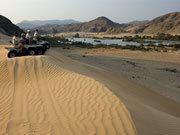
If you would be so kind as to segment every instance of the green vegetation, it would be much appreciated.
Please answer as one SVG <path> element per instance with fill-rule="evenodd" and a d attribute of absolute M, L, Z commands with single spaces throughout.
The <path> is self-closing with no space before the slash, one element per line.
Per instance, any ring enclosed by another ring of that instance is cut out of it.
<path fill-rule="evenodd" d="M 150 36 L 141 36 L 137 35 L 133 37 L 134 36 L 126 36 L 122 38 L 124 40 L 122 41 L 130 42 L 145 43 L 156 43 L 156 41 L 146 41 L 147 39 L 152 40 L 161 40 L 176 41 L 180 41 L 180 35 L 174 35 L 162 33 L 161 33 L 157 34 L 158 35 L 152 37 Z M 162 43 L 162 41 L 159 41 L 159 43 Z"/>
<path fill-rule="evenodd" d="M 79 33 L 77 33 L 72 37 L 79 38 L 80 37 Z"/>
<path fill-rule="evenodd" d="M 158 47 L 160 48 L 164 48 L 166 47 L 162 44 L 158 44 Z"/>
<path fill-rule="evenodd" d="M 59 45 L 58 41 L 64 42 L 68 42 L 69 40 L 63 37 L 57 36 L 52 36 L 54 37 L 48 36 L 46 36 L 44 37 L 46 41 L 48 41 L 51 45 L 55 47 Z"/>
<path fill-rule="evenodd" d="M 124 39 L 121 37 L 104 37 L 101 39 Z"/>
<path fill-rule="evenodd" d="M 149 38 L 151 37 L 146 37 L 144 36 L 142 37 L 138 35 L 137 35 L 133 37 L 131 36 L 127 36 L 123 37 L 123 40 L 121 41 L 130 42 L 136 42 L 142 44 L 146 43 L 153 44 L 157 43 L 157 41 L 145 41 Z M 159 41 L 159 43 L 162 43 L 162 41 Z M 151 38 L 150 40 L 152 40 Z"/>
<path fill-rule="evenodd" d="M 171 45 L 167 45 L 167 47 L 172 47 L 173 48 L 180 49 L 180 44 L 169 44 Z"/>
<path fill-rule="evenodd" d="M 95 42 L 101 42 L 101 41 L 96 39 L 96 40 L 93 41 Z"/>
<path fill-rule="evenodd" d="M 162 43 L 163 40 L 172 41 L 180 41 L 180 35 L 174 35 L 162 33 L 158 33 L 157 35 L 153 36 L 143 36 L 139 35 L 131 36 L 117 37 L 113 36 L 115 37 L 106 37 L 106 36 L 102 38 L 94 37 L 91 38 L 95 39 L 122 39 L 123 41 L 130 42 L 145 43 Z M 74 37 L 79 37 L 79 35 L 77 32 Z M 158 41 L 146 41 L 148 40 L 160 40 Z"/>
<path fill-rule="evenodd" d="M 134 42 L 141 43 L 145 43 L 145 40 L 140 37 L 141 36 L 136 35 L 135 37 L 129 36 L 125 36 L 123 39 L 123 41 L 128 42 Z"/>
<path fill-rule="evenodd" d="M 79 42 L 74 42 L 70 41 L 67 39 L 63 37 L 59 37 L 55 36 L 55 37 L 46 36 L 45 39 L 45 40 L 49 41 L 52 46 L 57 47 L 62 47 L 64 49 L 70 49 L 71 46 L 83 48 L 89 48 L 87 49 L 96 48 L 107 48 L 124 49 L 132 50 L 149 51 L 166 52 L 168 52 L 170 50 L 175 51 L 180 50 L 180 44 L 177 44 L 163 45 L 160 41 L 158 45 L 157 45 L 153 42 L 148 42 L 148 45 L 144 45 L 144 42 L 141 43 L 140 46 L 132 45 L 127 45 L 123 46 L 114 44 L 110 45 L 101 44 L 94 45 L 89 43 Z M 138 38 L 137 35 L 136 38 Z"/>
<path fill-rule="evenodd" d="M 180 41 L 180 35 L 174 35 L 162 33 L 157 34 L 156 36 L 152 37 L 152 39 L 157 40 L 165 40 L 176 41 Z"/>

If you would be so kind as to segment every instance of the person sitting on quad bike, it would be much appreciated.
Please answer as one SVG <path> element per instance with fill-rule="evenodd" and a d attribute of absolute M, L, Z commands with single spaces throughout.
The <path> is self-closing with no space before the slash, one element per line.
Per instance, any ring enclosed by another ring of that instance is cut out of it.
<path fill-rule="evenodd" d="M 19 42 L 18 33 L 16 32 L 13 33 L 12 42 L 14 46 L 15 44 L 15 46 L 19 44 Z"/>
<path fill-rule="evenodd" d="M 21 53 L 24 47 L 22 44 L 18 44 L 22 42 L 23 41 L 18 38 L 18 33 L 16 32 L 14 32 L 12 40 L 12 42 L 15 47 L 16 48 L 20 49 L 20 51 Z"/>
<path fill-rule="evenodd" d="M 20 43 L 23 45 L 28 45 L 29 43 L 29 41 L 26 37 L 24 33 L 21 34 Z"/>
<path fill-rule="evenodd" d="M 36 44 L 38 40 L 39 42 L 41 38 L 41 37 L 39 33 L 38 34 L 38 29 L 36 29 L 34 35 L 34 40 Z"/>
<path fill-rule="evenodd" d="M 33 39 L 31 35 L 31 31 L 29 30 L 27 30 L 26 39 L 28 39 L 29 43 L 29 44 L 33 44 Z"/>

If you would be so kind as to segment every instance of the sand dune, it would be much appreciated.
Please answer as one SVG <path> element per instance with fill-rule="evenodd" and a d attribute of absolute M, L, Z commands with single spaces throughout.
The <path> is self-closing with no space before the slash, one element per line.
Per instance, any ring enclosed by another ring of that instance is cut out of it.
<path fill-rule="evenodd" d="M 115 134 L 122 135 L 132 135 L 136 134 L 141 135 L 180 135 L 180 126 L 180 104 L 149 89 L 128 79 L 117 76 L 114 74 L 100 68 L 81 63 L 64 56 L 56 49 L 52 49 L 47 52 L 45 56 L 32 56 L 7 59 L 7 51 L 6 51 L 0 47 L 0 134 L 21 135 L 35 134 L 40 135 L 52 135 L 71 134 L 84 135 L 88 134 L 107 135 Z"/>
<path fill-rule="evenodd" d="M 4 44 L 2 45 L 6 44 L 7 46 L 9 43 L 10 40 L 11 42 L 11 37 L 3 34 L 1 32 L 0 35 L 0 45 Z"/>
<path fill-rule="evenodd" d="M 6 134 L 13 135 L 26 135 L 30 134 L 43 135 L 59 135 L 63 134 L 82 135 L 90 134 L 107 135 L 113 134 L 130 135 L 136 134 L 136 129 L 129 112 L 126 107 L 120 99 L 102 84 L 93 79 L 68 70 L 63 68 L 63 63 L 64 59 L 58 63 L 56 59 L 50 56 L 44 56 L 22 57 L 10 59 L 6 58 L 4 53 L 0 60 L 0 126 L 0 134 L 2 135 Z"/>
<path fill-rule="evenodd" d="M 163 96 L 156 92 L 145 86 L 125 78 L 117 75 L 107 70 L 103 70 L 97 66 L 94 66 L 77 61 L 71 59 L 63 56 L 58 49 L 53 49 L 46 53 L 48 55 L 60 62 L 60 66 L 64 68 L 86 76 L 92 77 L 108 87 L 119 99 L 121 99 L 128 109 L 130 113 L 136 128 L 138 135 L 180 135 L 180 130 L 179 126 L 180 124 L 180 107 L 179 109 L 180 104 L 164 96 Z M 68 55 L 72 56 L 69 53 Z M 171 91 L 171 89 L 168 90 Z"/>

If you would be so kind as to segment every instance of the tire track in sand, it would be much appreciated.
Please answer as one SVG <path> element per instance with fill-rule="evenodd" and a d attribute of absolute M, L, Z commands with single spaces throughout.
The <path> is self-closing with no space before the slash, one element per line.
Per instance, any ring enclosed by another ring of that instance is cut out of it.
<path fill-rule="evenodd" d="M 43 56 L 42 61 L 44 63 L 46 76 L 51 93 L 53 93 L 54 100 L 57 100 L 58 104 L 62 109 L 67 116 L 73 128 L 71 128 L 75 134 L 132 134 L 136 134 L 135 128 L 129 113 L 122 102 L 112 93 L 105 87 L 103 85 L 92 79 L 75 73 L 70 72 L 57 66 L 57 64 L 53 64 L 52 60 L 44 58 Z M 56 70 L 56 74 L 49 73 Z M 78 132 L 77 128 L 81 129 Z M 59 69 L 59 73 L 57 72 Z"/>
<path fill-rule="evenodd" d="M 59 109 L 57 104 L 52 97 L 51 92 L 49 90 L 48 85 L 48 81 L 46 81 L 46 76 L 43 76 L 47 73 L 43 72 L 43 64 L 41 58 L 42 57 L 34 57 L 34 72 L 33 72 L 36 77 L 35 76 L 36 80 L 34 81 L 38 83 L 36 84 L 41 94 L 42 99 L 45 106 L 45 108 L 47 115 L 49 123 L 52 127 L 52 132 L 55 134 L 73 134 L 68 129 L 68 125 L 65 125 L 63 128 L 63 123 L 65 123 L 65 118 L 61 116 L 64 116 L 64 114 L 60 113 L 62 112 L 57 110 Z M 65 131 L 64 128 L 67 128 Z"/>
<path fill-rule="evenodd" d="M 44 56 L 36 56 L 34 57 L 24 57 L 7 60 L 1 65 L 0 73 L 4 73 L 3 77 L 0 81 L 2 84 L 0 88 L 4 88 L 5 90 L 0 89 L 2 93 L 0 101 L 0 118 L 2 119 L 0 127 L 3 134 L 16 135 L 38 135 L 42 134 L 57 135 L 83 135 L 87 134 L 92 135 L 100 134 L 107 135 L 111 134 L 114 135 L 136 135 L 136 130 L 130 116 L 129 112 L 121 101 L 109 90 L 103 85 L 91 78 L 68 71 L 65 69 L 61 68 L 62 61 L 60 64 L 55 58 Z M 6 119 L 2 117 L 6 115 Z"/>
<path fill-rule="evenodd" d="M 10 119 L 10 116 L 12 109 L 11 110 L 12 105 L 12 101 L 13 91 L 10 89 L 11 85 L 10 81 L 8 80 L 12 80 L 11 79 L 9 75 L 8 69 L 9 63 L 9 61 L 5 60 L 1 60 L 0 63 L 0 134 L 2 134 L 2 135 L 6 133 L 6 131 L 9 119 Z M 11 66 L 13 66 L 12 64 Z"/>

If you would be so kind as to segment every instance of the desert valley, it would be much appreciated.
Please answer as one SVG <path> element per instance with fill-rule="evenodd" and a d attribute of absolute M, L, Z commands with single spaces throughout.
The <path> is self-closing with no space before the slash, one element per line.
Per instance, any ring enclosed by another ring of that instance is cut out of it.
<path fill-rule="evenodd" d="M 24 21 L 15 25 L 9 19 L 4 16 L 0 15 L 0 135 L 102 135 L 180 135 L 180 12 L 172 12 L 150 20 L 140 21 L 135 21 L 128 23 L 116 23 L 103 16 L 91 21 L 86 22 L 82 22 L 74 20 L 68 20 Z M 50 43 L 51 48 L 46 50 L 43 55 L 31 55 L 8 58 L 8 54 L 13 45 L 10 44 L 13 34 L 13 32 L 24 33 L 28 30 L 34 31 L 37 28 L 44 39 Z M 106 44 L 107 40 L 121 42 L 118 44 L 112 43 Z M 86 42 L 91 39 L 94 42 Z"/>

